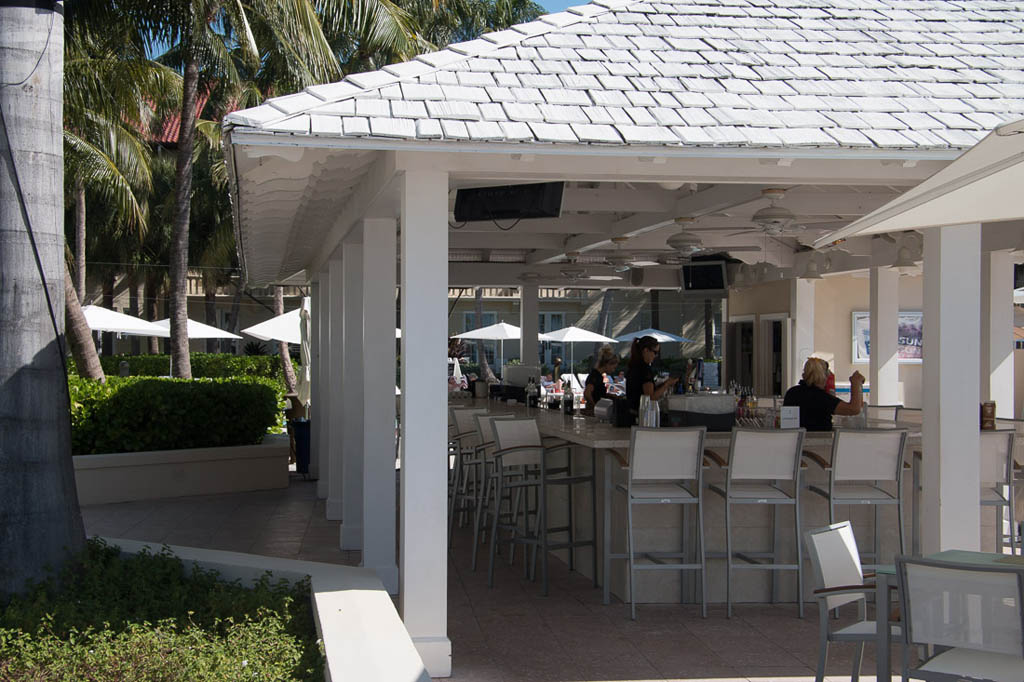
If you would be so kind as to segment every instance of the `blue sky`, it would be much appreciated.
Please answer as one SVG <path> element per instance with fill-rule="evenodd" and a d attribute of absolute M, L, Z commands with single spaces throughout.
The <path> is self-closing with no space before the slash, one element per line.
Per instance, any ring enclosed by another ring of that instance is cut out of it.
<path fill-rule="evenodd" d="M 546 2 L 537 2 L 549 13 L 553 13 L 561 11 L 570 6 L 584 4 L 589 0 L 549 0 Z"/>

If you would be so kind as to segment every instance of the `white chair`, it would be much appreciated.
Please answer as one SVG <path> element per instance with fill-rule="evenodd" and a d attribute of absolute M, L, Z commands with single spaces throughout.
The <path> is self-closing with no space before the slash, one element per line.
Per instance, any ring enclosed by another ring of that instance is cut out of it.
<path fill-rule="evenodd" d="M 997 508 L 996 534 L 996 552 L 1002 552 L 1007 538 L 1012 552 L 1016 552 L 1017 544 L 1014 499 L 1014 452 L 1015 430 L 982 430 L 980 434 L 980 461 L 981 505 Z"/>
<path fill-rule="evenodd" d="M 875 420 L 882 420 L 896 422 L 898 410 L 904 406 L 897 404 L 891 405 L 864 405 L 863 408 L 868 419 Z"/>
<path fill-rule="evenodd" d="M 935 653 L 911 669 L 904 657 L 903 677 L 938 682 L 1019 682 L 1024 679 L 1024 632 L 1021 627 L 1024 616 L 1024 568 L 995 564 L 982 565 L 898 556 L 896 562 L 905 646 L 933 646 Z"/>
<path fill-rule="evenodd" d="M 923 413 L 921 408 L 914 408 L 898 406 L 895 413 L 895 419 L 898 424 L 909 424 L 920 425 L 923 421 Z"/>
<path fill-rule="evenodd" d="M 628 547 L 631 617 L 636 620 L 636 570 L 649 570 L 699 571 L 702 615 L 707 618 L 707 597 L 705 549 L 703 526 L 703 443 L 706 427 L 682 428 L 642 428 L 633 426 L 631 433 L 629 478 L 627 484 L 616 487 L 626 495 L 628 511 L 627 537 Z M 696 561 L 687 561 L 689 554 L 685 545 L 677 552 L 653 551 L 638 551 L 635 546 L 633 522 L 633 506 L 652 505 L 693 505 L 696 509 Z M 637 564 L 637 558 L 649 559 L 651 563 Z"/>
<path fill-rule="evenodd" d="M 804 454 L 830 472 L 828 489 L 813 485 L 808 489 L 826 498 L 829 504 L 829 523 L 836 523 L 836 505 L 853 506 L 872 505 L 874 513 L 874 531 L 873 552 L 869 555 L 875 562 L 868 567 L 881 566 L 879 511 L 880 506 L 896 506 L 899 536 L 899 553 L 905 552 L 905 537 L 903 515 L 903 487 L 904 457 L 907 431 L 900 429 L 862 429 L 856 430 L 836 429 L 833 437 L 831 463 L 810 452 Z M 882 484 L 889 484 L 893 490 L 887 490 Z"/>
<path fill-rule="evenodd" d="M 875 590 L 875 585 L 863 581 L 875 575 L 863 573 L 855 538 L 849 520 L 826 527 L 807 531 L 804 538 L 815 576 L 814 596 L 818 606 L 819 628 L 819 654 L 816 672 L 816 682 L 823 682 L 830 642 L 848 642 L 857 644 L 851 676 L 852 681 L 858 681 L 865 642 L 876 641 L 876 623 L 866 618 L 866 594 Z M 858 610 L 858 622 L 834 630 L 828 612 L 855 602 Z M 901 637 L 900 625 L 892 624 L 890 628 L 890 639 L 897 639 Z M 908 653 L 910 649 L 904 648 L 904 656 Z"/>
<path fill-rule="evenodd" d="M 571 458 L 572 443 L 544 444 L 535 419 L 504 419 L 492 421 L 497 449 L 493 453 L 496 482 L 494 500 L 500 502 L 505 490 L 534 490 L 537 502 L 536 521 L 531 530 L 529 522 L 521 533 L 516 525 L 514 515 L 511 524 L 501 524 L 498 513 L 492 515 L 488 585 L 492 587 L 499 528 L 511 530 L 510 542 L 528 545 L 533 549 L 533 567 L 539 559 L 541 565 L 542 593 L 547 596 L 549 590 L 548 569 L 548 551 L 566 549 L 572 554 L 578 547 L 591 547 L 593 560 L 592 572 L 597 579 L 596 535 L 583 541 L 576 537 L 573 526 L 572 496 L 567 493 L 567 526 L 549 527 L 547 489 L 551 485 L 565 486 L 569 489 L 578 484 L 589 484 L 590 490 L 592 529 L 596 532 L 596 492 L 594 471 L 584 474 L 572 474 L 570 466 L 553 466 L 550 459 L 555 452 L 565 452 Z M 567 533 L 567 540 L 563 542 L 550 542 L 549 534 Z"/>
<path fill-rule="evenodd" d="M 477 550 L 482 540 L 482 536 L 491 525 L 491 514 L 500 513 L 501 500 L 496 501 L 491 498 L 491 490 L 496 484 L 494 469 L 493 452 L 496 448 L 493 424 L 494 420 L 515 418 L 514 414 L 495 414 L 486 413 L 475 415 L 479 444 L 477 448 L 477 466 L 481 469 L 479 477 L 480 485 L 477 485 L 474 515 L 473 547 L 471 555 L 471 570 L 477 570 Z"/>
<path fill-rule="evenodd" d="M 803 617 L 801 529 L 800 518 L 800 481 L 801 454 L 805 429 L 762 430 L 733 428 L 730 446 L 726 487 L 715 484 L 709 486 L 711 490 L 725 499 L 726 532 L 727 588 L 727 617 L 732 617 L 732 579 L 734 570 L 768 570 L 774 572 L 789 570 L 795 571 L 797 576 L 797 597 L 799 617 Z M 735 505 L 752 505 L 773 505 L 773 540 L 771 552 L 733 551 L 731 507 Z M 796 551 L 795 563 L 778 563 L 779 558 L 775 540 L 777 536 L 777 510 L 778 506 L 792 506 L 794 510 L 795 528 L 794 543 Z M 779 486 L 784 481 L 791 485 L 792 493 Z M 773 600 L 776 593 L 773 577 Z"/>
<path fill-rule="evenodd" d="M 480 486 L 474 477 L 472 490 L 469 485 L 470 473 L 475 474 L 476 469 L 472 465 L 472 459 L 479 441 L 475 418 L 479 414 L 486 414 L 488 409 L 458 406 L 450 408 L 450 445 L 449 456 L 450 461 L 449 480 L 449 517 L 448 540 L 450 544 L 456 516 L 460 516 L 460 527 L 464 522 L 466 513 L 472 509 L 475 496 L 475 488 Z"/>

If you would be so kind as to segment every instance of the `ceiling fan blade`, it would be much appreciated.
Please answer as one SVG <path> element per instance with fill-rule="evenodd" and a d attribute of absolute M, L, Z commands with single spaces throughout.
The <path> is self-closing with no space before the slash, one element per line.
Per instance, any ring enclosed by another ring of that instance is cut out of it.
<path fill-rule="evenodd" d="M 762 251 L 762 247 L 749 245 L 739 246 L 720 245 L 716 246 L 701 246 L 702 250 L 726 251 L 735 252 L 758 252 Z"/>

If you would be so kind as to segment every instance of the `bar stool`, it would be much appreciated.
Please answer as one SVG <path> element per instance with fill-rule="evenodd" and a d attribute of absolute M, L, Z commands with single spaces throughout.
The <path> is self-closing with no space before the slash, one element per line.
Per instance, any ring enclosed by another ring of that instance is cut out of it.
<path fill-rule="evenodd" d="M 495 502 L 493 511 L 491 491 L 496 485 L 496 479 L 494 467 L 493 452 L 496 448 L 493 426 L 493 420 L 516 418 L 514 414 L 475 414 L 479 443 L 473 464 L 480 470 L 478 478 L 481 484 L 477 486 L 474 507 L 473 548 L 471 555 L 471 570 L 477 570 L 477 550 L 482 540 L 482 534 L 486 533 L 491 524 L 492 514 L 500 513 L 501 501 Z M 514 555 L 510 554 L 510 564 Z"/>
<path fill-rule="evenodd" d="M 891 405 L 863 405 L 867 419 L 891 421 L 895 423 L 897 420 L 897 413 L 903 406 L 899 404 Z"/>
<path fill-rule="evenodd" d="M 805 429 L 762 430 L 734 428 L 731 437 L 726 485 L 711 484 L 710 489 L 725 499 L 726 533 L 726 556 L 728 572 L 727 589 L 727 617 L 732 617 L 732 579 L 734 570 L 795 570 L 797 575 L 797 596 L 799 617 L 803 617 L 803 594 L 800 507 L 800 482 L 801 454 Z M 776 510 L 773 514 L 773 542 L 771 552 L 733 551 L 731 507 L 732 505 L 772 505 Z M 794 507 L 796 562 L 788 564 L 777 563 L 778 555 L 775 539 L 777 535 L 777 509 L 778 505 Z M 789 481 L 792 486 L 792 494 L 779 486 L 781 481 Z"/>
<path fill-rule="evenodd" d="M 981 503 L 982 507 L 997 507 L 996 536 L 995 551 L 1001 553 L 1008 537 L 1012 553 L 1016 553 L 1017 538 L 1016 533 L 1014 497 L 1014 452 L 1015 430 L 1002 430 L 990 431 L 982 430 L 980 434 L 980 461 Z M 1004 532 L 1004 525 L 1008 518 L 1008 532 Z M 1007 508 L 1005 516 L 1000 508 Z"/>
<path fill-rule="evenodd" d="M 617 489 L 626 494 L 628 511 L 627 533 L 629 569 L 631 618 L 636 620 L 636 594 L 635 575 L 638 570 L 700 571 L 702 617 L 707 618 L 707 587 L 705 573 L 706 566 L 703 524 L 703 441 L 706 431 L 705 427 L 681 428 L 642 428 L 634 426 L 631 431 L 630 462 L 629 478 L 626 486 L 618 485 Z M 633 506 L 652 505 L 696 505 L 697 562 L 686 561 L 689 557 L 684 545 L 679 552 L 637 551 L 635 546 L 633 522 Z M 636 564 L 638 558 L 648 558 L 652 563 Z"/>
<path fill-rule="evenodd" d="M 541 566 L 542 592 L 546 597 L 549 591 L 548 570 L 548 550 L 568 549 L 572 553 L 577 547 L 591 547 L 593 551 L 593 570 L 596 577 L 596 533 L 588 540 L 579 540 L 575 536 L 571 521 L 567 526 L 548 527 L 547 487 L 551 485 L 571 487 L 578 484 L 589 483 L 592 506 L 596 498 L 595 478 L 593 468 L 589 474 L 572 474 L 570 467 L 552 466 L 549 460 L 554 453 L 564 451 L 571 457 L 572 444 L 562 443 L 548 446 L 544 445 L 535 419 L 504 419 L 492 421 L 497 449 L 493 453 L 496 480 L 495 501 L 501 501 L 504 490 L 534 490 L 537 501 L 537 514 L 533 528 L 527 523 L 524 531 L 520 534 L 515 524 L 501 524 L 497 512 L 492 517 L 488 585 L 493 587 L 493 574 L 499 527 L 511 531 L 511 542 L 530 546 L 533 551 L 533 563 L 535 567 L 538 551 Z M 568 539 L 564 542 L 550 543 L 549 533 L 568 533 Z M 572 519 L 571 503 L 566 518 Z M 592 507 L 592 519 L 596 514 L 596 508 Z"/>
<path fill-rule="evenodd" d="M 450 545 L 456 516 L 461 515 L 460 527 L 465 520 L 465 514 L 472 509 L 475 498 L 475 490 L 470 493 L 468 472 L 475 472 L 475 468 L 468 466 L 479 442 L 475 419 L 478 414 L 487 414 L 487 408 L 460 407 L 450 407 L 450 427 L 451 425 L 449 456 L 450 463 L 449 482 L 449 496 L 448 541 Z M 473 489 L 480 486 L 474 477 Z"/>
<path fill-rule="evenodd" d="M 895 505 L 897 510 L 899 537 L 899 553 L 905 553 L 905 536 L 903 516 L 903 487 L 904 457 L 907 434 L 906 429 L 835 429 L 832 445 L 831 463 L 825 462 L 821 457 L 809 452 L 804 454 L 830 473 L 827 490 L 815 485 L 808 486 L 809 490 L 826 498 L 829 504 L 829 524 L 836 524 L 836 505 L 873 505 L 874 517 L 874 532 L 873 553 L 864 555 L 874 559 L 875 564 L 863 564 L 870 569 L 880 567 L 879 508 L 885 505 Z M 892 483 L 896 487 L 890 493 L 880 483 Z"/>

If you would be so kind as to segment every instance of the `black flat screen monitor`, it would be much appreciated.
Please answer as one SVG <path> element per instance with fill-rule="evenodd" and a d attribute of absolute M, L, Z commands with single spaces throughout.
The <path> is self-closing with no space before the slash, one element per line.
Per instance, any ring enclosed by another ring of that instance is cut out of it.
<path fill-rule="evenodd" d="M 556 218 L 560 216 L 564 183 L 560 182 L 541 183 L 461 189 L 457 191 L 454 210 L 454 217 L 457 222 L 492 220 L 514 220 L 540 218 Z"/>
<path fill-rule="evenodd" d="M 681 273 L 681 283 L 684 292 L 690 292 L 707 296 L 718 295 L 723 295 L 727 294 L 726 271 L 726 265 L 724 261 L 713 261 L 709 262 L 695 262 L 682 265 Z"/>

